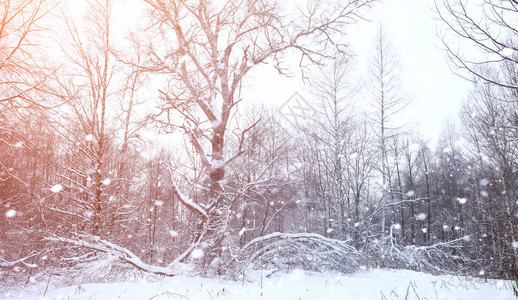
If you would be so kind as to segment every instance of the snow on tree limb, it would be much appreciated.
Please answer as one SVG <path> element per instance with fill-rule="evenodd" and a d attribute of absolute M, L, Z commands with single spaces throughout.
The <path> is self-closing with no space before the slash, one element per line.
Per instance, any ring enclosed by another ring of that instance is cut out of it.
<path fill-rule="evenodd" d="M 286 233 L 275 232 L 273 233 L 256 238 L 247 243 L 242 249 L 246 249 L 253 246 L 258 243 L 266 241 L 272 239 L 311 239 L 320 240 L 331 245 L 348 248 L 349 250 L 354 251 L 355 249 L 344 241 L 328 238 L 316 233 L 296 233 L 294 234 Z"/>
<path fill-rule="evenodd" d="M 182 193 L 176 184 L 173 172 L 171 168 L 169 168 L 169 170 L 172 182 L 173 191 L 178 197 L 181 202 L 190 210 L 196 214 L 198 214 L 202 216 L 207 219 L 208 215 L 206 211 L 201 206 L 197 204 Z"/>
<path fill-rule="evenodd" d="M 184 126 L 186 133 L 199 156 L 202 162 L 206 167 L 210 167 L 212 165 L 209 161 L 208 156 L 205 152 L 200 142 L 196 136 L 192 131 L 193 130 L 189 128 L 185 128 L 185 126 Z"/>
<path fill-rule="evenodd" d="M 384 250 L 384 263 L 386 267 L 393 268 L 402 268 L 435 273 L 445 273 L 456 274 L 461 273 L 465 269 L 477 265 L 477 262 L 466 257 L 455 255 L 451 250 L 455 248 L 460 248 L 462 243 L 470 239 L 468 235 L 467 236 L 450 241 L 437 243 L 429 246 L 421 246 L 417 247 L 413 245 L 405 246 L 397 245 L 391 241 L 390 245 Z"/>
<path fill-rule="evenodd" d="M 252 240 L 243 247 L 241 252 L 233 267 L 239 270 L 240 266 L 244 269 L 251 267 L 254 268 L 266 268 L 270 267 L 278 269 L 285 269 L 300 268 L 311 271 L 321 272 L 327 270 L 334 270 L 342 272 L 353 272 L 358 270 L 363 261 L 362 254 L 345 241 L 331 239 L 315 233 L 299 233 L 293 234 L 276 232 Z"/>
<path fill-rule="evenodd" d="M 1 258 L 0 259 L 0 267 L 4 268 L 7 267 L 11 267 L 15 266 L 19 264 L 22 264 L 29 268 L 34 268 L 38 266 L 34 264 L 29 264 L 25 262 L 26 260 L 42 253 L 44 251 L 40 251 L 38 252 L 33 252 L 30 254 L 22 258 L 18 259 L 14 261 L 7 261 Z"/>
<path fill-rule="evenodd" d="M 87 248 L 106 253 L 112 255 L 125 262 L 130 264 L 143 271 L 166 276 L 174 276 L 179 275 L 170 268 L 146 264 L 138 257 L 134 253 L 127 249 L 96 237 L 85 235 L 80 235 L 81 240 L 66 238 L 58 236 L 46 237 L 44 240 L 64 243 Z"/>

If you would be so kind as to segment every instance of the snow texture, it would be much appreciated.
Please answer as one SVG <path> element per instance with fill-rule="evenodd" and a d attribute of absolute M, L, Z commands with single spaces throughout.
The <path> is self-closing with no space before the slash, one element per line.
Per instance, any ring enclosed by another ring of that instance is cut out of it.
<path fill-rule="evenodd" d="M 136 276 L 128 282 L 83 284 L 56 289 L 50 289 L 43 298 L 46 282 L 42 281 L 31 286 L 0 292 L 0 298 L 11 299 L 72 299 L 76 300 L 117 299 L 220 299 L 224 300 L 295 299 L 432 299 L 510 300 L 514 298 L 511 281 L 491 280 L 485 282 L 481 279 L 452 276 L 435 276 L 423 273 L 405 270 L 376 269 L 352 274 L 329 273 L 325 274 L 296 270 L 285 273 L 269 274 L 266 270 L 246 275 L 253 280 L 228 281 L 219 279 L 198 278 L 181 276 L 160 278 L 148 278 Z"/>

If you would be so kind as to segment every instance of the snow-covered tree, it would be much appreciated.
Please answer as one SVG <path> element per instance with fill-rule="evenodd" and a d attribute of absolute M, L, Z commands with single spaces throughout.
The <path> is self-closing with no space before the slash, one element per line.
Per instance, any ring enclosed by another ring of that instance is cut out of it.
<path fill-rule="evenodd" d="M 303 64 L 316 63 L 327 57 L 331 48 L 343 50 L 345 44 L 340 37 L 347 25 L 355 22 L 361 13 L 372 1 L 368 0 L 352 0 L 334 3 L 324 6 L 310 0 L 303 8 L 294 8 L 298 13 L 293 19 L 283 15 L 280 2 L 272 1 L 190 1 L 172 2 L 160 0 L 146 0 L 150 8 L 151 24 L 147 33 L 150 38 L 149 61 L 144 70 L 167 74 L 168 85 L 159 91 L 163 100 L 162 112 L 155 119 L 184 132 L 194 147 L 203 165 L 208 179 L 206 199 L 198 203 L 185 196 L 178 187 L 177 178 L 173 184 L 173 189 L 184 205 L 199 217 L 196 237 L 183 255 L 185 259 L 196 250 L 203 250 L 205 255 L 202 259 L 202 265 L 207 266 L 221 258 L 226 257 L 225 250 L 229 249 L 227 220 L 231 212 L 229 199 L 224 195 L 227 164 L 243 153 L 239 146 L 236 153 L 228 153 L 225 144 L 229 121 L 240 99 L 238 94 L 243 78 L 259 64 L 271 62 L 281 72 L 286 72 L 282 56 L 287 53 L 299 53 Z"/>

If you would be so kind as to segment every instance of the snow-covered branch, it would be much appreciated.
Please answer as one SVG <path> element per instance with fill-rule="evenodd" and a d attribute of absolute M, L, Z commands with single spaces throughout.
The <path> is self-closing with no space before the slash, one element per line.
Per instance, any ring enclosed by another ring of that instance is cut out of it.
<path fill-rule="evenodd" d="M 33 252 L 30 254 L 22 258 L 18 259 L 14 261 L 7 261 L 1 258 L 0 259 L 0 267 L 11 267 L 15 266 L 19 264 L 22 264 L 29 268 L 34 268 L 38 266 L 34 264 L 29 264 L 25 262 L 26 260 L 42 253 L 42 251 L 38 252 Z"/>
<path fill-rule="evenodd" d="M 253 239 L 244 246 L 238 259 L 235 263 L 240 265 L 244 268 L 266 268 L 287 269 L 300 268 L 311 271 L 316 271 L 321 272 L 327 270 L 333 270 L 343 272 L 354 272 L 359 268 L 363 261 L 362 254 L 345 241 L 328 238 L 318 234 L 312 233 L 296 233 L 294 234 L 277 232 Z"/>
<path fill-rule="evenodd" d="M 172 182 L 173 191 L 175 194 L 179 199 L 187 208 L 196 214 L 198 214 L 202 216 L 207 219 L 208 215 L 206 211 L 199 205 L 190 199 L 181 192 L 174 179 L 174 175 L 172 170 L 170 167 L 169 170 Z"/>
<path fill-rule="evenodd" d="M 55 242 L 60 242 L 103 252 L 111 255 L 143 271 L 168 276 L 177 276 L 176 272 L 169 268 L 159 266 L 151 265 L 145 263 L 131 251 L 125 248 L 93 236 L 81 235 L 79 240 L 62 237 L 58 236 L 46 237 L 45 240 Z"/>
<path fill-rule="evenodd" d="M 385 248 L 384 255 L 384 266 L 392 268 L 404 268 L 435 273 L 446 273 L 457 274 L 467 268 L 468 269 L 476 264 L 476 262 L 466 257 L 457 256 L 452 253 L 451 249 L 461 247 L 461 243 L 469 240 L 469 237 L 464 237 L 457 239 L 426 246 L 421 246 L 417 247 L 413 245 L 407 246 L 402 246 L 396 245 L 391 242 L 389 246 Z"/>

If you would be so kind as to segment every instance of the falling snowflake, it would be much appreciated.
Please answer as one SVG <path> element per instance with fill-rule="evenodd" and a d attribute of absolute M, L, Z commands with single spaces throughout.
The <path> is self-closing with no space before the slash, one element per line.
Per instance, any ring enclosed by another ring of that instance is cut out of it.
<path fill-rule="evenodd" d="M 169 233 L 171 236 L 171 237 L 175 238 L 178 237 L 178 232 L 174 231 L 175 230 L 170 230 Z"/>
<path fill-rule="evenodd" d="M 86 134 L 85 140 L 88 141 L 93 141 L 94 137 L 92 134 L 88 134 L 87 136 Z"/>
<path fill-rule="evenodd" d="M 63 191 L 63 186 L 61 184 L 57 184 L 53 186 L 52 186 L 50 190 L 55 193 L 57 193 Z"/>
<path fill-rule="evenodd" d="M 23 143 L 21 142 L 17 142 L 15 145 L 16 148 L 23 148 Z"/>
<path fill-rule="evenodd" d="M 107 178 L 103 180 L 102 183 L 104 185 L 110 185 L 111 181 L 111 179 L 109 178 Z"/>
<path fill-rule="evenodd" d="M 484 187 L 488 185 L 489 184 L 489 180 L 485 178 L 483 179 L 481 179 L 480 182 L 480 186 Z"/>
<path fill-rule="evenodd" d="M 513 241 L 511 245 L 512 245 L 512 247 L 516 249 L 517 247 L 518 249 L 518 241 Z"/>
<path fill-rule="evenodd" d="M 458 203 L 462 205 L 466 203 L 467 201 L 467 199 L 465 198 L 457 198 L 457 201 L 460 202 Z"/>
<path fill-rule="evenodd" d="M 409 191 L 405 194 L 409 197 L 411 197 L 415 196 L 415 192 L 412 190 Z"/>
<path fill-rule="evenodd" d="M 421 230 L 425 235 L 427 232 L 427 228 L 422 228 Z"/>
<path fill-rule="evenodd" d="M 163 206 L 164 202 L 163 204 L 163 201 L 159 200 L 155 200 L 155 206 Z"/>
<path fill-rule="evenodd" d="M 401 229 L 401 225 L 398 223 L 397 223 L 393 225 L 395 227 L 393 228 L 397 230 Z"/>
<path fill-rule="evenodd" d="M 419 213 L 416 217 L 418 220 L 423 221 L 426 219 L 427 215 L 423 213 Z"/>
<path fill-rule="evenodd" d="M 335 231 L 333 230 L 335 229 L 329 228 L 325 231 L 328 233 L 331 233 Z"/>
<path fill-rule="evenodd" d="M 203 257 L 204 253 L 201 249 L 194 249 L 196 250 L 192 251 L 191 256 L 192 257 L 196 259 L 199 258 Z"/>
<path fill-rule="evenodd" d="M 5 214 L 7 218 L 11 218 L 15 216 L 17 212 L 13 209 L 9 209 L 11 210 L 8 210 Z"/>

